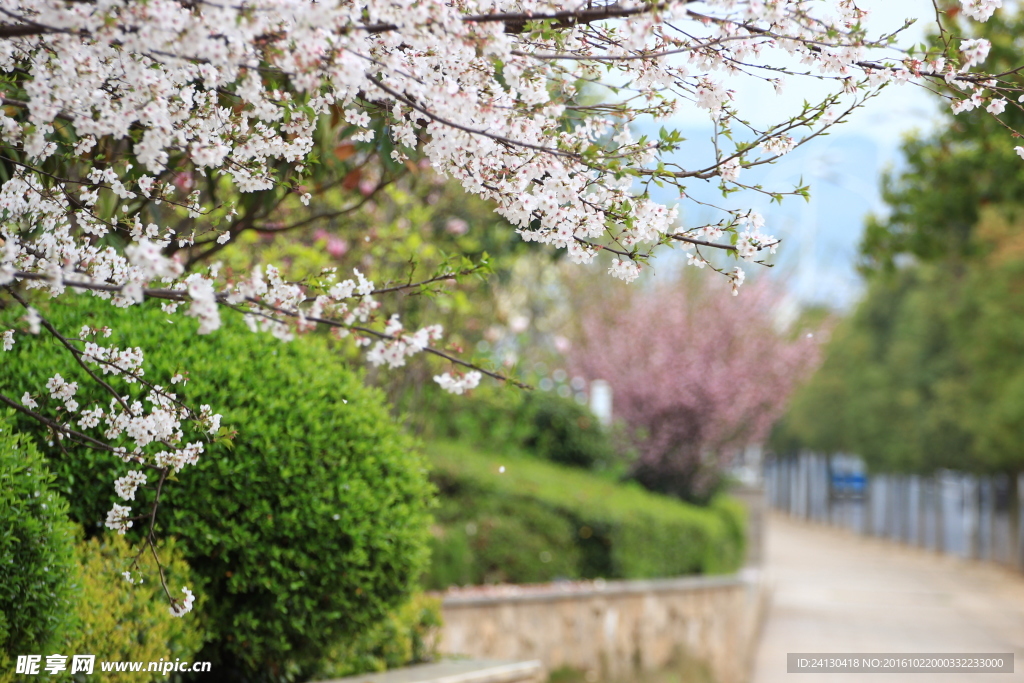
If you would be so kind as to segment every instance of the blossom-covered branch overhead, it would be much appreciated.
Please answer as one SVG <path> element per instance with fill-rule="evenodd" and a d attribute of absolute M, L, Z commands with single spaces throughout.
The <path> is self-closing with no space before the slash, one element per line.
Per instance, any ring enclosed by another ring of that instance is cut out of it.
<path fill-rule="evenodd" d="M 166 312 L 194 317 L 200 334 L 215 332 L 225 310 L 240 311 L 254 329 L 268 330 L 283 339 L 324 326 L 355 340 L 373 364 L 399 367 L 414 353 L 434 354 L 451 367 L 434 378 L 446 390 L 462 394 L 494 371 L 474 366 L 446 348 L 440 325 L 409 331 L 378 297 L 404 288 L 331 271 L 297 283 L 269 263 L 241 275 L 203 262 L 247 231 L 271 230 L 264 208 L 292 201 L 293 211 L 336 217 L 352 209 L 323 204 L 326 188 L 311 180 L 327 155 L 372 150 L 396 168 L 417 158 L 493 204 L 523 239 L 562 250 L 577 264 L 600 262 L 612 276 L 632 282 L 660 247 L 687 250 L 690 264 L 720 271 L 739 289 L 745 271 L 729 261 L 765 262 L 779 245 L 757 213 L 743 206 L 717 205 L 718 219 L 704 224 L 681 224 L 678 205 L 690 201 L 686 183 L 717 183 L 725 195 L 743 187 L 771 195 L 806 194 L 806 187 L 783 190 L 746 184 L 744 170 L 772 162 L 844 120 L 887 84 L 915 84 L 945 92 L 955 112 L 983 107 L 992 117 L 1019 103 L 1018 72 L 985 74 L 986 40 L 949 36 L 944 49 L 925 54 L 901 47 L 901 33 L 870 36 L 854 0 L 752 0 L 577 2 L 520 0 L 0 0 L 0 290 L 24 304 L 27 332 L 41 331 L 33 297 L 67 297 L 85 291 L 123 307 L 160 297 Z M 201 434 L 218 421 L 210 409 L 189 410 L 156 383 L 148 388 L 152 411 L 139 410 L 113 387 L 110 407 L 73 407 L 75 390 L 54 376 L 46 400 L 61 402 L 54 417 L 39 413 L 40 388 L 0 399 L 48 421 L 67 438 L 103 440 L 84 433 L 106 419 L 109 431 L 139 435 L 124 459 L 152 467 L 159 482 L 199 456 L 202 448 L 186 442 L 181 424 L 193 421 Z M 737 90 L 761 84 L 778 93 L 795 77 L 831 82 L 835 91 L 777 122 L 756 125 L 737 103 Z M 633 124 L 672 117 L 687 108 L 705 111 L 715 134 L 712 155 L 684 154 L 682 135 L 664 127 L 658 137 L 634 137 Z M 98 346 L 84 330 L 79 338 L 62 337 L 75 358 L 126 379 L 139 377 L 135 357 Z M 1000 6 L 1000 0 L 963 0 L 957 11 L 983 22 Z M 139 472 L 118 479 L 117 490 L 126 501 L 152 476 Z M 132 520 L 119 504 L 107 524 L 123 531 Z M 654 186 L 672 189 L 671 204 L 653 199 Z M 444 271 L 422 280 L 432 286 L 460 274 Z M 17 343 L 16 330 L 0 331 L 3 349 Z M 345 149 L 328 137 L 344 129 Z"/>

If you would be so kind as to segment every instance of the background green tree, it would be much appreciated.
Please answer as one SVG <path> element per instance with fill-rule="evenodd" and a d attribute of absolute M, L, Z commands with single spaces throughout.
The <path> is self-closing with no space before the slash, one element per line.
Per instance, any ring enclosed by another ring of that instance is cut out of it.
<path fill-rule="evenodd" d="M 795 397 L 785 419 L 772 436 L 777 451 L 793 451 L 803 447 L 829 452 L 852 452 L 863 456 L 872 469 L 895 472 L 928 472 L 944 467 L 983 472 L 1024 471 L 1024 376 L 1018 360 L 1024 350 L 1024 168 L 1000 125 L 978 110 L 954 116 L 947 106 L 938 132 L 909 139 L 903 144 L 904 170 L 885 177 L 883 197 L 892 211 L 869 221 L 861 246 L 863 272 L 869 283 L 860 306 L 835 329 L 820 370 Z M 993 43 L 988 61 L 998 73 L 1020 54 L 1022 17 L 1003 13 L 971 29 Z M 1007 121 L 1024 121 L 1024 112 L 1016 102 L 1007 102 Z M 931 36 L 935 45 L 949 36 Z"/>
<path fill-rule="evenodd" d="M 983 241 L 972 238 L 981 212 L 987 206 L 996 206 L 1015 215 L 1024 208 L 1024 169 L 1004 126 L 983 111 L 977 110 L 954 115 L 946 98 L 934 99 L 940 114 L 940 123 L 935 133 L 911 135 L 902 146 L 903 162 L 899 171 L 883 175 L 882 196 L 889 209 L 887 215 L 869 219 L 861 245 L 862 265 L 866 271 L 893 270 L 898 257 L 911 256 L 922 261 L 970 256 L 983 249 Z M 1022 46 L 1021 37 L 1022 20 L 1019 13 L 998 12 L 986 23 L 950 21 L 948 26 L 966 38 L 986 38 L 992 45 L 986 64 L 994 74 L 1017 69 Z M 1008 101 L 1002 118 L 1007 125 L 1017 128 L 1024 124 L 1024 110 L 1018 102 Z M 934 47 L 940 45 L 947 36 L 932 35 L 928 40 Z M 950 90 L 959 99 L 970 95 L 970 91 Z M 955 10 L 946 13 L 955 17 Z"/>

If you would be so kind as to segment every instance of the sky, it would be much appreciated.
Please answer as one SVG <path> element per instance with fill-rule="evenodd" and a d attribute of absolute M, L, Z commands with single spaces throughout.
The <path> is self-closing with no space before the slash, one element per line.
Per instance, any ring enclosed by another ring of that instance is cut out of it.
<path fill-rule="evenodd" d="M 758 210 L 766 218 L 765 232 L 783 238 L 771 276 L 783 278 L 794 299 L 803 304 L 824 304 L 843 311 L 856 303 L 863 285 L 856 271 L 857 251 L 866 216 L 886 212 L 879 193 L 882 172 L 900 167 L 900 142 L 909 132 L 927 133 L 935 129 L 941 102 L 918 86 L 907 85 L 887 87 L 880 96 L 830 133 L 791 152 L 774 165 L 745 170 L 740 180 L 783 189 L 791 188 L 801 177 L 811 188 L 811 202 L 794 196 L 779 204 L 770 204 L 762 195 L 745 190 L 723 199 L 715 184 L 687 186 L 687 193 L 694 198 L 733 208 L 749 207 Z M 804 101 L 818 101 L 825 92 L 815 80 L 790 78 L 781 97 L 768 86 L 737 87 L 737 107 L 741 113 L 767 123 L 787 120 L 787 114 Z M 865 0 L 858 5 L 871 12 L 866 24 L 873 33 L 895 30 L 908 18 L 918 18 L 917 24 L 907 31 L 900 43 L 920 42 L 935 18 L 931 0 Z M 672 120 L 656 124 L 678 128 L 695 145 L 707 146 L 711 128 L 706 112 L 688 107 Z M 685 203 L 680 207 L 684 225 L 720 217 Z M 676 195 L 667 191 L 654 197 L 659 201 L 672 202 Z M 698 147 L 684 148 L 679 154 L 692 154 Z M 747 272 L 763 267 L 750 264 Z"/>

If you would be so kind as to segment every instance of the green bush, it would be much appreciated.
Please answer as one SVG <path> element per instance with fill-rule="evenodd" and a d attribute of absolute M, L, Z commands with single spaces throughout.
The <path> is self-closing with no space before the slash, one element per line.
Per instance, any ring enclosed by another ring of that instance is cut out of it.
<path fill-rule="evenodd" d="M 0 658 L 12 663 L 18 655 L 52 653 L 75 624 L 72 618 L 75 586 L 74 528 L 67 517 L 67 503 L 54 489 L 54 476 L 48 470 L 44 457 L 27 437 L 12 433 L 13 411 L 0 411 Z"/>
<path fill-rule="evenodd" d="M 433 661 L 439 657 L 441 618 L 441 602 L 439 598 L 416 593 L 410 600 L 372 628 L 335 646 L 327 655 L 323 668 L 314 676 L 316 680 L 373 672 Z"/>
<path fill-rule="evenodd" d="M 126 558 L 132 555 L 125 539 L 114 533 L 105 533 L 101 538 L 85 539 L 76 546 L 80 575 L 76 609 L 80 625 L 65 641 L 61 654 L 95 654 L 97 660 L 118 661 L 194 661 L 205 640 L 198 615 L 207 596 L 199 595 L 193 612 L 180 618 L 171 615 L 153 562 L 145 563 L 142 575 L 133 571 L 134 586 L 120 574 L 127 568 Z M 173 592 L 183 585 L 194 585 L 188 567 L 174 543 L 167 543 L 160 551 L 169 588 Z M 153 681 L 166 681 L 168 676 L 155 672 L 107 672 L 103 679 L 111 683 Z"/>
<path fill-rule="evenodd" d="M 747 509 L 741 501 L 723 494 L 719 494 L 708 503 L 708 508 L 717 513 L 724 525 L 726 535 L 729 540 L 721 546 L 722 554 L 716 557 L 721 566 L 731 570 L 741 566 L 745 557 L 747 537 L 747 524 L 748 520 Z"/>
<path fill-rule="evenodd" d="M 478 535 L 489 521 L 501 515 L 506 532 L 499 541 L 510 554 L 524 547 L 520 565 L 506 558 L 505 573 L 494 578 L 517 583 L 564 577 L 646 578 L 732 571 L 741 565 L 745 538 L 743 508 L 738 502 L 720 498 L 703 508 L 645 491 L 635 483 L 617 484 L 599 476 L 512 453 L 500 457 L 481 453 L 473 446 L 450 442 L 434 442 L 426 450 L 434 466 L 434 477 L 446 500 L 438 514 L 441 527 L 435 530 L 435 560 L 426 584 L 435 587 L 488 580 L 486 565 L 466 530 L 468 524 Z M 547 571 L 531 560 L 542 537 L 552 557 L 570 565 Z"/>
<path fill-rule="evenodd" d="M 461 481 L 446 478 L 440 482 L 442 503 L 436 515 L 438 523 L 432 543 L 431 568 L 423 582 L 426 588 L 439 590 L 451 585 L 474 585 L 486 583 L 537 583 L 559 578 L 575 578 L 579 576 L 581 557 L 576 538 L 576 527 L 569 517 L 535 500 L 520 497 L 492 496 L 460 485 Z"/>
<path fill-rule="evenodd" d="M 248 332 L 237 318 L 229 317 L 215 334 L 199 337 L 193 319 L 165 315 L 150 302 L 123 312 L 82 297 L 42 311 L 58 328 L 72 335 L 84 324 L 109 325 L 115 332 L 105 343 L 141 347 L 146 351 L 146 377 L 165 386 L 177 371 L 190 370 L 191 381 L 174 389 L 189 404 L 209 404 L 224 415 L 223 424 L 238 431 L 233 444 L 210 444 L 196 467 L 187 468 L 164 488 L 157 533 L 180 535 L 182 550 L 197 579 L 196 593 L 210 597 L 201 614 L 210 639 L 197 658 L 212 661 L 221 680 L 279 680 L 298 677 L 315 668 L 328 646 L 368 631 L 408 596 L 411 584 L 426 564 L 431 489 L 423 460 L 389 415 L 380 393 L 363 385 L 359 375 L 340 362 L 321 338 L 304 337 L 288 344 Z M 96 530 L 114 501 L 112 481 L 125 472 L 123 464 L 108 455 L 74 447 L 70 456 L 54 455 L 53 464 L 62 488 L 73 495 L 70 514 L 88 530 Z M 109 401 L 46 334 L 36 338 L 21 336 L 0 369 L 0 386 L 17 396 L 26 390 L 37 392 L 55 371 L 80 384 L 80 405 Z M 37 423 L 22 423 L 46 442 Z M 146 497 L 134 507 L 145 509 Z"/>
<path fill-rule="evenodd" d="M 122 576 L 132 552 L 124 538 L 116 534 L 105 534 L 103 538 L 83 539 L 73 546 L 74 565 L 71 569 L 71 600 L 59 617 L 64 626 L 59 637 L 42 646 L 29 646 L 23 649 L 0 653 L 0 681 L 7 683 L 14 681 L 14 660 L 18 654 L 62 654 L 70 658 L 74 654 L 93 654 L 96 658 L 95 671 L 99 671 L 100 661 L 194 661 L 204 639 L 195 613 L 179 618 L 172 616 L 155 570 L 146 565 L 146 555 L 141 559 L 147 571 L 142 575 L 134 571 L 135 585 L 131 584 Z M 172 542 L 161 548 L 165 575 L 171 587 L 192 582 L 187 565 Z M 158 672 L 107 672 L 102 680 L 112 683 L 135 681 L 167 681 L 167 676 Z M 66 674 L 51 676 L 42 672 L 34 677 L 40 680 L 66 680 Z"/>
<path fill-rule="evenodd" d="M 571 399 L 563 398 L 549 392 L 530 392 L 525 398 L 524 404 L 526 421 L 530 428 L 522 444 L 525 449 L 539 457 L 561 464 L 589 469 L 607 465 L 616 457 L 609 444 L 608 435 L 588 408 Z"/>
<path fill-rule="evenodd" d="M 471 441 L 488 449 L 499 447 L 515 450 L 526 450 L 537 457 L 557 463 L 588 469 L 609 469 L 618 459 L 607 432 L 589 410 L 572 399 L 561 397 L 554 393 L 485 386 L 474 391 L 472 400 L 438 394 L 423 427 L 428 435 L 443 438 Z M 444 405 L 444 410 L 436 410 L 438 403 Z"/>

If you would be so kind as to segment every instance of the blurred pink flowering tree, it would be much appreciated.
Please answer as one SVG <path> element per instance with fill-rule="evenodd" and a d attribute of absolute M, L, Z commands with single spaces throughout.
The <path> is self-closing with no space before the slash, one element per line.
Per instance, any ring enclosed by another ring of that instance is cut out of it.
<path fill-rule="evenodd" d="M 686 277 L 625 294 L 629 305 L 589 305 L 581 312 L 579 340 L 572 355 L 575 370 L 589 379 L 606 379 L 612 388 L 615 419 L 623 421 L 639 453 L 631 474 L 647 488 L 692 499 L 703 498 L 715 481 L 718 469 L 737 449 L 763 441 L 796 385 L 818 363 L 819 345 L 812 332 L 779 332 L 772 309 L 779 298 L 778 287 L 761 277 L 739 297 L 731 297 L 729 287 L 720 281 Z"/>

